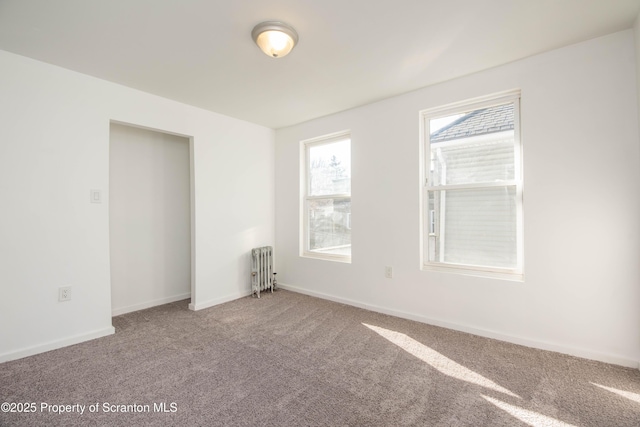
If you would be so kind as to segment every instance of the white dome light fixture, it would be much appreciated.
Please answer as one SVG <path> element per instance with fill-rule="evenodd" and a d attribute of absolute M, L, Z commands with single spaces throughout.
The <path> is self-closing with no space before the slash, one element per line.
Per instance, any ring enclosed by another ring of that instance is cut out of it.
<path fill-rule="evenodd" d="M 286 56 L 294 47 L 298 41 L 298 35 L 294 28 L 287 24 L 279 21 L 265 21 L 255 26 L 252 31 L 252 37 L 254 41 L 265 54 L 274 58 L 280 58 Z"/>

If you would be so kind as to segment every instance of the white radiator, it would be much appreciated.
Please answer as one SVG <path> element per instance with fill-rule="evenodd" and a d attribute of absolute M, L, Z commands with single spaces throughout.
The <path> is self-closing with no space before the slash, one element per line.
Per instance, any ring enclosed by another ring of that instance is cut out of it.
<path fill-rule="evenodd" d="M 270 245 L 265 247 L 255 248 L 251 250 L 252 273 L 252 294 L 260 298 L 260 292 L 268 290 L 272 292 L 276 286 L 275 272 L 273 270 L 273 249 Z"/>

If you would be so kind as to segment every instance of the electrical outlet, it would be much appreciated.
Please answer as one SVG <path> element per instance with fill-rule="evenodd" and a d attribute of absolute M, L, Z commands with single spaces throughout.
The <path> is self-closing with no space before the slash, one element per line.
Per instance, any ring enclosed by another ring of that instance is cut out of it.
<path fill-rule="evenodd" d="M 71 286 L 66 286 L 68 287 L 60 287 L 59 290 L 59 302 L 62 302 L 71 300 L 72 290 Z"/>
<path fill-rule="evenodd" d="M 393 268 L 390 266 L 386 266 L 385 269 L 385 277 L 388 278 L 392 278 L 393 276 Z"/>

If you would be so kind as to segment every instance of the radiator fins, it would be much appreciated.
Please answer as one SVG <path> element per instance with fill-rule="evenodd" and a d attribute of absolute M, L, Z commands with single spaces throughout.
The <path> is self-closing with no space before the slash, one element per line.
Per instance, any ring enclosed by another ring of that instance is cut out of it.
<path fill-rule="evenodd" d="M 251 260 L 252 290 L 252 294 L 260 298 L 260 292 L 270 290 L 272 293 L 276 286 L 275 272 L 273 270 L 273 250 L 272 246 L 264 246 L 266 247 L 254 248 L 251 252 Z"/>

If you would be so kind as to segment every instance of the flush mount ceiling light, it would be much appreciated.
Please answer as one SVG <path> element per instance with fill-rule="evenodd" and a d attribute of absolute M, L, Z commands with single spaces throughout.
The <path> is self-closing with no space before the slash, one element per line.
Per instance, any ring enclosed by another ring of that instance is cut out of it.
<path fill-rule="evenodd" d="M 285 23 L 277 21 L 266 21 L 255 26 L 252 31 L 252 38 L 262 51 L 269 56 L 276 58 L 280 58 L 286 56 L 293 48 L 298 41 L 298 35 L 294 28 Z"/>

